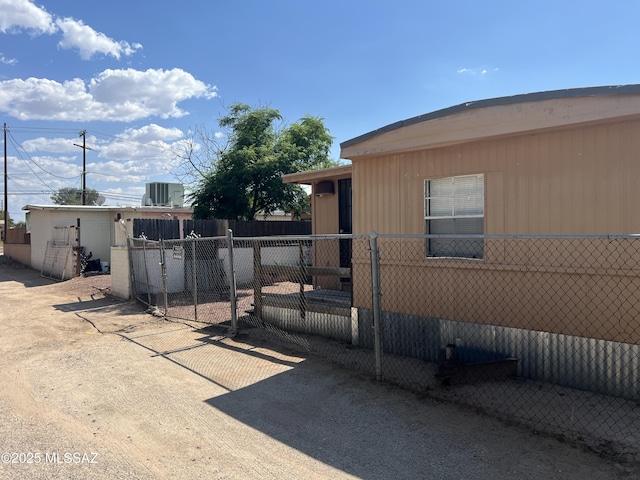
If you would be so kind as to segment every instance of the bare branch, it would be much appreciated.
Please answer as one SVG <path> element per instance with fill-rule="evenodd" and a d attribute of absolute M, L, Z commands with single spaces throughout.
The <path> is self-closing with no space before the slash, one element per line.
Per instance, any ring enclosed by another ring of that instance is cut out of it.
<path fill-rule="evenodd" d="M 218 132 L 210 132 L 202 125 L 198 125 L 188 133 L 184 140 L 174 143 L 168 152 L 174 160 L 174 164 L 171 173 L 183 183 L 187 185 L 195 185 L 209 173 L 215 170 L 219 159 L 222 153 L 227 149 L 228 143 L 227 137 L 224 133 Z"/>

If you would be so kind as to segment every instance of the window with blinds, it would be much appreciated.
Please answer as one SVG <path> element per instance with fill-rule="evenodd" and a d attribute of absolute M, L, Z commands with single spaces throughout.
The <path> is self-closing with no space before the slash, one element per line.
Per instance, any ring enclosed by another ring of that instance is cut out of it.
<path fill-rule="evenodd" d="M 484 174 L 477 174 L 430 180 L 425 180 L 425 221 L 427 234 L 453 235 L 460 235 L 460 238 L 427 239 L 426 251 L 428 256 L 449 257 L 483 258 L 483 239 L 476 239 L 464 238 L 464 234 L 484 234 Z"/>

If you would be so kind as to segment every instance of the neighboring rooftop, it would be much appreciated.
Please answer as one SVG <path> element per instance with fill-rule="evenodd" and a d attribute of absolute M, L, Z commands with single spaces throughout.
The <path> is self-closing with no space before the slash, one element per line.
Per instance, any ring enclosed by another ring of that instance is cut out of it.
<path fill-rule="evenodd" d="M 110 206 L 104 205 L 100 206 L 86 205 L 63 205 L 29 204 L 22 207 L 22 210 L 50 210 L 73 211 L 78 211 L 82 210 L 87 211 L 116 211 L 120 212 L 124 211 L 143 212 L 160 212 L 164 211 L 169 212 L 192 212 L 192 207 L 172 207 L 150 206 Z"/>

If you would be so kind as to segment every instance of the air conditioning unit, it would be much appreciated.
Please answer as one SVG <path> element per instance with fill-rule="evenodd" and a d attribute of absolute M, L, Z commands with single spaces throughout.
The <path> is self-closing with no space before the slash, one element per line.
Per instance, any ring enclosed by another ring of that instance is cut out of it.
<path fill-rule="evenodd" d="M 142 206 L 157 206 L 180 207 L 184 207 L 184 188 L 183 184 L 171 183 L 154 182 L 146 184 L 145 193 L 142 199 Z"/>

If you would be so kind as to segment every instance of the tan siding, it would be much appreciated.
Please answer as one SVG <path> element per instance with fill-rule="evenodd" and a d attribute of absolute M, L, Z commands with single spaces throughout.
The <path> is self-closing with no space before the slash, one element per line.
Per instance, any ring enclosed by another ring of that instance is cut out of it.
<path fill-rule="evenodd" d="M 485 231 L 503 235 L 505 227 L 504 189 L 503 176 L 503 172 L 488 172 L 485 177 Z"/>
<path fill-rule="evenodd" d="M 494 190 L 486 189 L 487 233 L 548 234 L 634 233 L 640 231 L 640 216 L 635 208 L 640 175 L 640 166 L 636 152 L 640 151 L 640 121 L 634 121 L 494 140 L 474 142 L 464 145 L 386 156 L 353 158 L 354 206 L 354 233 L 368 233 L 374 229 L 380 233 L 423 233 L 423 193 L 425 179 L 477 173 L 485 173 L 485 182 L 489 181 L 489 172 L 498 172 L 502 177 L 500 200 Z M 503 209 L 494 216 L 494 209 L 499 209 L 502 201 Z M 493 220 L 504 215 L 504 223 Z"/>
<path fill-rule="evenodd" d="M 339 207 L 338 180 L 345 178 L 349 178 L 349 174 L 334 177 L 328 179 L 325 177 L 318 179 L 312 181 L 313 192 L 315 192 L 315 184 L 321 181 L 331 180 L 334 184 L 334 195 L 318 196 L 312 195 L 311 199 L 312 213 L 312 228 L 313 234 L 320 235 L 339 234 Z M 337 240 L 316 240 L 313 244 L 313 262 L 314 266 L 330 267 L 340 267 L 340 256 L 339 244 Z M 335 277 L 324 277 L 314 276 L 313 283 L 316 288 L 336 289 L 340 289 L 341 285 L 340 279 Z"/>
<path fill-rule="evenodd" d="M 485 229 L 488 234 L 612 234 L 640 233 L 640 211 L 638 199 L 640 188 L 640 119 L 476 142 L 461 145 L 385 156 L 353 158 L 354 206 L 354 233 L 365 234 L 374 229 L 380 233 L 424 233 L 423 202 L 424 179 L 479 173 L 485 174 Z M 618 286 L 628 294 L 640 287 L 639 254 L 629 253 L 624 266 L 606 264 L 609 253 L 619 254 L 622 244 L 615 252 L 597 251 L 591 247 L 584 249 L 577 260 L 574 246 L 569 242 L 552 251 L 543 243 L 495 241 L 484 260 L 469 263 L 457 262 L 437 268 L 424 256 L 424 241 L 402 240 L 382 253 L 383 310 L 420 315 L 502 325 L 637 343 L 638 318 L 633 305 L 609 318 L 597 318 L 601 311 L 612 312 L 617 299 L 612 294 Z M 595 271 L 576 273 L 570 269 L 576 260 L 588 268 L 593 261 Z M 371 296 L 354 294 L 355 306 L 369 306 Z M 358 288 L 358 276 L 366 273 L 365 265 L 354 271 L 354 293 Z M 552 285 L 556 294 L 551 301 L 545 285 Z M 600 298 L 601 292 L 609 292 L 610 296 Z M 628 270 L 620 276 L 619 268 Z M 517 296 L 520 303 L 510 301 Z"/>
<path fill-rule="evenodd" d="M 315 193 L 315 186 L 318 182 L 325 181 L 332 181 L 334 185 L 334 195 L 330 195 L 319 197 L 313 194 L 311 195 L 312 218 L 312 230 L 314 234 L 322 235 L 323 234 L 334 234 L 339 233 L 339 206 L 338 181 L 342 179 L 351 178 L 350 171 L 347 173 L 330 177 L 322 177 L 311 181 L 312 189 Z"/>
<path fill-rule="evenodd" d="M 314 234 L 333 234 L 338 233 L 339 226 L 338 219 L 338 194 L 320 197 L 314 196 L 312 200 L 313 204 L 312 218 Z M 337 186 L 334 186 L 336 193 L 337 191 Z"/>
<path fill-rule="evenodd" d="M 640 202 L 640 135 L 628 128 L 626 140 L 630 146 L 625 152 L 625 183 L 624 187 L 627 192 L 631 192 L 625 197 L 625 206 L 627 213 L 627 220 L 626 231 L 634 233 L 640 233 L 640 210 L 639 206 Z"/>

